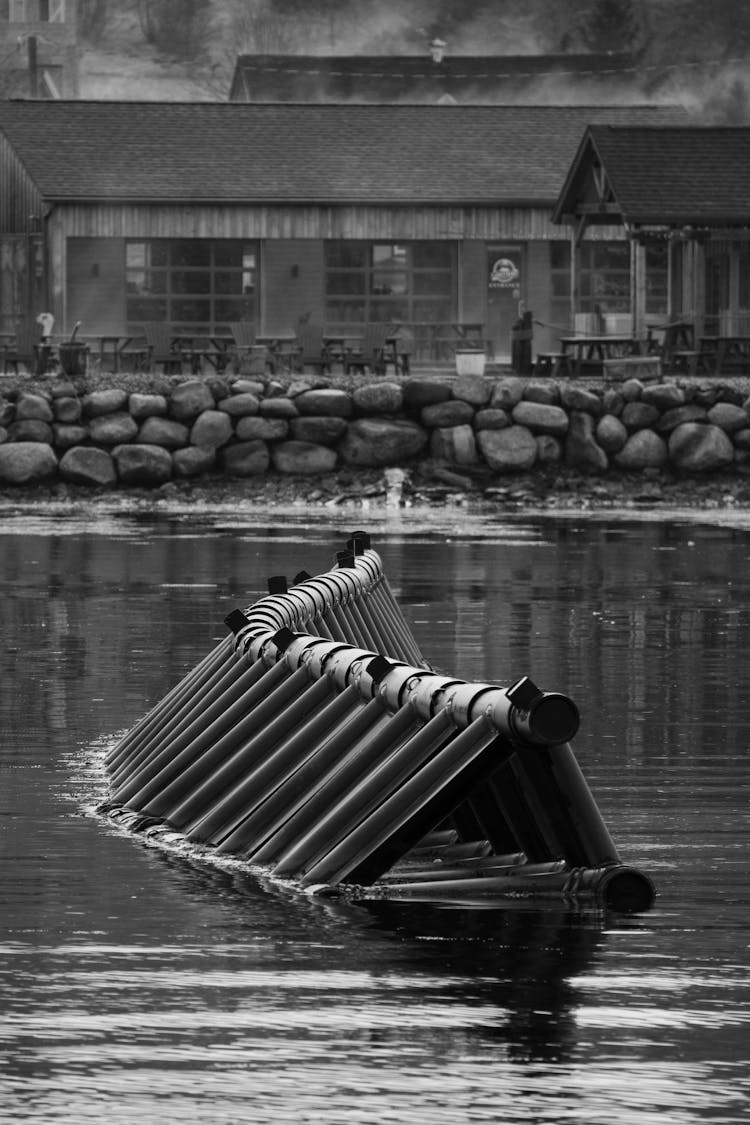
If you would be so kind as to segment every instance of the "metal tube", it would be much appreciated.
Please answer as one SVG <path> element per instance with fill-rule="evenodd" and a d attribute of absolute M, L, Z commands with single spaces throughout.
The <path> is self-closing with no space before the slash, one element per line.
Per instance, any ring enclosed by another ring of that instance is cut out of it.
<path fill-rule="evenodd" d="M 281 662 L 268 669 L 240 700 L 206 727 L 181 751 L 174 756 L 168 748 L 155 757 L 148 765 L 148 782 L 136 778 L 137 784 L 127 785 L 117 790 L 113 796 L 134 808 L 140 808 L 152 815 L 161 815 L 161 801 L 157 807 L 150 807 L 150 802 L 156 800 L 163 788 L 167 785 L 207 749 L 215 744 L 235 725 L 241 722 L 250 727 L 253 721 L 253 708 L 274 691 L 289 674 L 285 664 Z"/>
<path fill-rule="evenodd" d="M 356 689 L 351 687 L 325 702 L 322 708 L 277 747 L 269 757 L 263 761 L 224 796 L 201 818 L 185 827 L 184 832 L 189 839 L 205 841 L 217 845 L 231 835 L 245 846 L 257 841 L 257 828 L 268 820 L 268 802 L 275 793 L 284 801 L 289 780 L 311 756 L 316 755 L 332 729 L 348 716 L 358 701 Z"/>
<path fill-rule="evenodd" d="M 410 776 L 394 770 L 395 761 L 379 786 L 377 803 L 346 836 L 341 836 L 338 843 L 317 863 L 307 866 L 302 882 L 306 884 L 318 882 L 335 883 L 342 881 L 356 869 L 361 872 L 369 857 L 395 836 L 408 820 L 423 808 L 485 749 L 497 743 L 497 733 L 487 721 L 480 719 L 441 746 L 434 755 L 418 755 L 409 743 L 402 753 L 407 751 L 413 766 Z M 456 730 L 446 715 L 442 714 L 429 722 L 421 734 L 440 722 L 443 733 Z M 396 857 L 390 853 L 384 863 L 384 871 Z M 491 756 L 486 768 L 491 769 L 495 765 Z M 376 878 L 379 871 L 368 875 L 368 879 Z M 434 819 L 432 828 L 439 819 L 439 813 Z M 361 875 L 352 878 L 358 882 Z"/>
<path fill-rule="evenodd" d="M 359 771 L 362 746 L 373 739 L 391 723 L 392 717 L 385 711 L 382 700 L 377 698 L 355 709 L 292 777 L 281 794 L 277 791 L 262 808 L 264 842 L 249 847 L 241 827 L 222 842 L 217 849 L 220 853 L 243 851 L 258 864 L 272 864 L 308 829 L 329 806 L 339 789 L 336 783 L 342 773 Z M 256 830 L 258 841 L 261 837 L 260 825 Z"/>
<path fill-rule="evenodd" d="M 145 734 L 147 729 L 164 714 L 189 691 L 194 690 L 196 686 L 211 676 L 216 668 L 231 659 L 231 637 L 226 637 L 201 661 L 188 672 L 157 704 L 152 707 L 108 753 L 105 759 L 107 763 L 114 760 Z"/>
<path fill-rule="evenodd" d="M 201 740 L 199 753 L 195 755 L 195 743 L 183 753 L 191 758 L 189 763 L 162 772 L 170 778 L 167 784 L 158 785 L 158 793 L 142 807 L 145 812 L 169 819 L 178 829 L 198 815 L 198 808 L 193 806 L 191 795 L 204 792 L 203 783 L 214 788 L 219 779 L 218 771 L 225 762 L 233 760 L 236 751 L 244 745 L 245 739 L 259 731 L 265 734 L 265 728 L 293 702 L 309 681 L 308 673 L 303 667 L 290 675 L 284 662 L 279 662 L 285 674 L 280 683 L 251 709 L 245 709 L 243 717 L 217 739 Z M 257 690 L 264 681 L 260 680 L 253 690 Z"/>
<path fill-rule="evenodd" d="M 384 795 L 401 783 L 424 761 L 438 750 L 456 731 L 449 716 L 441 712 L 380 761 L 371 762 L 368 769 L 348 791 L 320 820 L 311 832 L 287 853 L 276 872 L 288 874 L 290 865 L 297 876 L 304 874 L 314 868 L 324 870 L 323 859 L 346 835 L 382 801 Z"/>
<path fill-rule="evenodd" d="M 157 754 L 165 761 L 177 755 L 216 720 L 231 713 L 231 708 L 245 696 L 246 692 L 256 684 L 267 670 L 264 661 L 259 659 L 248 667 L 241 664 L 235 666 L 238 674 L 227 687 L 223 680 L 207 699 L 198 701 L 185 715 L 180 723 L 173 729 L 168 728 L 159 732 L 156 742 L 152 740 L 145 749 L 139 761 L 133 763 L 127 775 L 139 789 L 150 774 L 142 771 Z M 122 784 L 126 779 L 120 773 L 113 775 L 116 785 Z M 142 774 L 140 785 L 137 777 Z"/>
<path fill-rule="evenodd" d="M 363 735 L 347 757 L 310 799 L 291 824 L 293 832 L 289 845 L 279 856 L 274 867 L 275 874 L 287 876 L 295 874 L 317 842 L 321 834 L 320 827 L 330 814 L 351 791 L 352 787 L 372 770 L 373 765 L 384 759 L 421 728 L 413 708 L 406 707 Z M 253 859 L 261 863 L 258 853 Z"/>

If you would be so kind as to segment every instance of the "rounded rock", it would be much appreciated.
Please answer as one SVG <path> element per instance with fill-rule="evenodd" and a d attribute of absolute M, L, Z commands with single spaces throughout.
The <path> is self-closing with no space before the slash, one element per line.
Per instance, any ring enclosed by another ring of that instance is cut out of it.
<path fill-rule="evenodd" d="M 297 474 L 316 476 L 324 474 L 333 470 L 337 461 L 336 451 L 324 446 L 302 441 L 287 441 L 273 447 L 271 456 L 274 468 L 279 472 L 292 475 Z"/>
<path fill-rule="evenodd" d="M 190 431 L 189 439 L 191 445 L 217 448 L 226 445 L 231 439 L 234 432 L 230 415 L 221 410 L 205 410 L 197 417 Z"/>
<path fill-rule="evenodd" d="M 529 470 L 534 464 L 538 454 L 538 448 L 534 435 L 525 427 L 513 423 L 508 429 L 498 430 L 482 430 L 476 436 L 477 446 L 488 465 L 495 471 L 500 473 Z"/>
<path fill-rule="evenodd" d="M 44 481 L 56 475 L 58 464 L 57 458 L 50 444 L 37 442 L 25 442 L 21 443 L 5 443 L 0 446 L 0 482 L 12 484 L 31 484 Z"/>
<path fill-rule="evenodd" d="M 125 484 L 156 486 L 166 483 L 172 477 L 172 458 L 170 452 L 160 446 L 143 444 L 117 446 L 112 452 L 119 480 Z"/>
<path fill-rule="evenodd" d="M 59 462 L 59 471 L 61 478 L 72 483 L 98 487 L 108 487 L 117 483 L 117 473 L 112 457 L 107 451 L 89 446 L 75 446 L 65 452 Z"/>
<path fill-rule="evenodd" d="M 188 427 L 183 424 L 159 415 L 150 415 L 144 420 L 138 431 L 137 442 L 141 444 L 157 445 L 170 450 L 179 448 L 188 444 L 189 432 Z"/>

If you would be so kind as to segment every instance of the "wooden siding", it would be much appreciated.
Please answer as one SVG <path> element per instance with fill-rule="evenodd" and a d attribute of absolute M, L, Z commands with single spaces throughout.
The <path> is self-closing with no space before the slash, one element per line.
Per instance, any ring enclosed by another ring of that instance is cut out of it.
<path fill-rule="evenodd" d="M 15 234 L 30 233 L 40 230 L 43 210 L 42 198 L 33 182 L 17 158 L 4 136 L 0 133 L 0 234 Z"/>
<path fill-rule="evenodd" d="M 514 241 L 558 239 L 565 236 L 565 228 L 551 223 L 550 208 L 518 207 L 503 208 L 410 206 L 396 207 L 237 205 L 172 205 L 88 204 L 58 204 L 50 218 L 66 237 L 202 238 L 261 239 L 435 239 Z M 613 238 L 611 227 L 590 232 L 590 237 L 605 240 Z"/>

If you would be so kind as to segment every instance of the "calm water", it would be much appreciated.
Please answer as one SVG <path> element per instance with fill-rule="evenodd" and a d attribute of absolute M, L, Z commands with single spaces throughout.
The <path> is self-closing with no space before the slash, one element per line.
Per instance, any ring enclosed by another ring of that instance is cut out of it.
<path fill-rule="evenodd" d="M 0 1120 L 11 1123 L 233 1123 L 237 1122 L 410 1123 L 519 1122 L 676 1125 L 750 1121 L 750 924 L 747 887 L 750 795 L 750 531 L 687 523 L 519 520 L 430 529 L 413 519 L 363 522 L 362 514 L 307 527 L 298 519 L 253 526 L 240 520 L 6 517 L 1 527 L 0 755 Z M 350 529 L 369 525 L 398 596 L 428 658 L 444 671 L 504 685 L 527 673 L 543 688 L 570 693 L 583 714 L 575 749 L 623 857 L 650 872 L 660 889 L 655 910 L 640 919 L 534 908 L 475 911 L 380 904 L 359 908 L 279 889 L 235 865 L 210 868 L 193 856 L 161 853 L 102 821 L 91 811 L 103 794 L 101 752 L 224 634 L 223 616 L 263 593 L 267 575 L 327 570 Z"/>

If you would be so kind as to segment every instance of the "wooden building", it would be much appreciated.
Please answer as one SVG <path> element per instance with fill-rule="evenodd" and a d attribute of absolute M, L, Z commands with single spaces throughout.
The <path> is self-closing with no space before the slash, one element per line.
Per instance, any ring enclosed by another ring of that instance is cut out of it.
<path fill-rule="evenodd" d="M 663 259 L 667 319 L 693 323 L 696 335 L 750 333 L 750 127 L 722 127 L 592 124 L 586 131 L 553 210 L 553 222 L 566 225 L 580 245 L 594 229 L 615 225 L 630 247 L 631 263 L 628 311 L 632 313 L 636 334 L 643 334 L 652 311 L 654 278 L 648 264 L 657 258 Z M 580 274 L 572 280 L 573 305 L 582 300 L 585 280 Z"/>
<path fill-rule="evenodd" d="M 216 333 L 243 319 L 265 334 L 292 331 L 302 316 L 340 332 L 356 331 L 369 322 L 404 322 L 415 336 L 415 358 L 432 361 L 445 356 L 443 341 L 455 322 L 478 322 L 498 359 L 510 354 L 510 330 L 523 304 L 537 319 L 536 348 L 550 348 L 571 323 L 571 239 L 550 214 L 582 135 L 589 123 L 653 123 L 685 119 L 681 109 L 647 107 L 403 106 L 11 101 L 0 106 L 0 332 L 21 314 L 33 318 L 42 308 L 52 313 L 61 332 L 80 320 L 82 334 L 125 334 L 147 321 L 168 322 L 177 332 Z M 620 227 L 594 226 L 580 248 L 579 306 L 584 312 L 603 291 L 612 311 L 624 311 L 629 303 L 629 245 Z M 18 275 L 19 247 L 28 249 L 25 280 Z M 656 287 L 657 304 L 667 295 Z"/>

